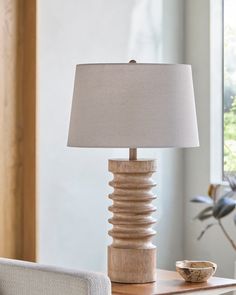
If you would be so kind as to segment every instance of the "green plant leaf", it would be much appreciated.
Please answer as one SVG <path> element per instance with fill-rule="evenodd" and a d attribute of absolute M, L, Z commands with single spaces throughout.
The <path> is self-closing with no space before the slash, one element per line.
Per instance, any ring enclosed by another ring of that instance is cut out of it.
<path fill-rule="evenodd" d="M 194 219 L 199 219 L 197 220 L 203 221 L 213 216 L 213 206 L 208 206 L 210 207 L 207 207 L 198 214 Z"/>
<path fill-rule="evenodd" d="M 191 202 L 199 203 L 212 204 L 213 204 L 213 200 L 208 196 L 198 196 L 194 197 L 192 200 L 191 198 Z"/>
<path fill-rule="evenodd" d="M 226 216 L 232 212 L 235 208 L 236 204 L 236 202 L 234 199 L 223 196 L 224 197 L 220 198 L 218 202 L 214 205 L 213 210 L 213 215 L 216 219 L 220 219 Z"/>

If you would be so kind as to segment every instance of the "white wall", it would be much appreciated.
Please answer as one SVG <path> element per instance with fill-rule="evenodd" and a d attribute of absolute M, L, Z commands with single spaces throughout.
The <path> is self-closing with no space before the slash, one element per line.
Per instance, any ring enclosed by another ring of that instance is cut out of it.
<path fill-rule="evenodd" d="M 182 62 L 183 56 L 183 5 L 182 0 L 131 0 L 127 1 L 93 0 L 40 0 L 38 4 L 38 64 L 39 68 L 38 125 L 38 162 L 39 166 L 38 177 L 38 206 L 38 223 L 39 229 L 38 252 L 39 261 L 44 263 L 68 266 L 93 270 L 101 270 L 105 268 L 106 262 L 106 247 L 109 242 L 107 235 L 108 225 L 107 221 L 108 215 L 107 209 L 109 202 L 106 196 L 110 190 L 107 184 L 111 176 L 107 171 L 107 158 L 125 156 L 129 153 L 125 150 L 85 149 L 74 149 L 66 147 L 75 65 L 79 63 L 98 62 L 126 62 L 134 58 L 141 62 L 147 61 L 152 62 Z M 183 180 L 182 176 L 183 166 L 183 156 L 181 151 L 173 150 L 158 151 L 152 150 L 144 150 L 139 153 L 147 157 L 158 157 L 159 163 L 158 173 L 156 177 L 159 184 L 158 189 L 158 233 L 157 237 L 158 251 L 158 267 L 174 268 L 175 260 L 183 258 Z"/>
<path fill-rule="evenodd" d="M 218 14 L 218 21 L 221 21 L 219 12 L 215 10 L 221 0 L 185 0 L 185 22 L 186 26 L 185 35 L 186 54 L 185 59 L 186 63 L 192 64 L 197 108 L 200 140 L 200 148 L 186 151 L 185 156 L 185 194 L 186 198 L 185 205 L 185 236 L 184 241 L 185 248 L 184 253 L 186 259 L 205 259 L 214 261 L 219 265 L 217 274 L 222 276 L 233 277 L 234 273 L 234 267 L 235 253 L 217 226 L 210 229 L 200 241 L 196 241 L 202 229 L 209 223 L 213 221 L 211 219 L 203 223 L 191 220 L 205 206 L 188 203 L 190 199 L 199 194 L 206 195 L 209 183 L 217 175 L 221 174 L 214 169 L 219 169 L 219 165 L 215 163 L 211 163 L 210 160 L 217 160 L 217 157 L 211 157 L 211 151 L 216 149 L 221 150 L 220 143 L 220 136 L 221 128 L 219 128 L 220 122 L 212 122 L 210 114 L 217 111 L 212 118 L 217 121 L 217 115 L 220 121 L 221 111 L 216 109 L 221 105 L 216 99 L 221 94 L 214 95 L 221 87 L 221 80 L 215 77 L 216 73 L 210 75 L 212 69 L 216 70 L 216 64 L 220 74 L 220 68 L 219 61 L 215 60 L 216 54 L 210 55 L 211 51 L 220 52 L 215 46 L 221 45 L 215 42 L 215 36 L 210 36 L 210 32 L 215 33 L 217 27 L 211 27 L 216 25 L 213 12 Z M 234 237 L 235 227 L 233 223 L 232 216 L 223 219 L 222 221 Z M 216 155 L 220 156 L 217 150 Z M 217 59 L 221 59 L 220 54 Z"/>

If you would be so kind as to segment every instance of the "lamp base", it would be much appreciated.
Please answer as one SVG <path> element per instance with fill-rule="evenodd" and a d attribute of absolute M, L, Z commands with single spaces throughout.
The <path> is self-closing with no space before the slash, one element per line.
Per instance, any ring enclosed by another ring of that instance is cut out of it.
<path fill-rule="evenodd" d="M 156 234 L 152 227 L 155 222 L 151 215 L 156 209 L 151 203 L 156 197 L 152 192 L 152 188 L 156 185 L 151 176 L 156 170 L 156 160 L 109 160 L 109 171 L 114 174 L 113 180 L 109 183 L 114 189 L 113 193 L 108 196 L 113 201 L 113 205 L 108 208 L 113 213 L 113 217 L 108 221 L 114 226 L 108 233 L 113 239 L 112 243 L 108 248 L 108 274 L 112 282 L 129 283 L 146 283 L 156 281 L 156 248 L 152 243 L 152 237 Z"/>
<path fill-rule="evenodd" d="M 115 248 L 111 246 L 108 246 L 108 275 L 112 282 L 125 283 L 143 283 L 154 282 L 156 279 L 156 248 L 150 249 L 123 249 Z"/>

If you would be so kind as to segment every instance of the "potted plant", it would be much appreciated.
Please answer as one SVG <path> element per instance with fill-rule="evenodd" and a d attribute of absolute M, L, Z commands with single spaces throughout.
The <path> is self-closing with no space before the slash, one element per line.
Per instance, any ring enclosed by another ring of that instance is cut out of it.
<path fill-rule="evenodd" d="M 221 191 L 221 185 L 215 185 L 211 184 L 209 187 L 207 196 L 197 196 L 191 200 L 191 202 L 198 203 L 202 203 L 207 206 L 196 215 L 195 220 L 206 221 L 210 218 L 214 220 L 208 223 L 200 234 L 197 240 L 200 240 L 209 229 L 214 226 L 219 226 L 222 232 L 234 250 L 236 251 L 236 243 L 226 229 L 222 222 L 222 218 L 226 217 L 234 211 L 236 207 L 236 177 L 232 177 L 228 177 L 229 188 L 228 191 L 223 193 L 223 195 L 219 194 L 220 189 Z M 236 213 L 233 217 L 233 219 L 236 226 Z"/>

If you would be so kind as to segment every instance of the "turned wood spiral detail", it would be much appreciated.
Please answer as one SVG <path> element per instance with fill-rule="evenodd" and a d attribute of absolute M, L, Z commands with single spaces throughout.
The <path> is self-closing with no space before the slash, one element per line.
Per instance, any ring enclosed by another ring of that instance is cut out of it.
<path fill-rule="evenodd" d="M 114 188 L 114 192 L 108 196 L 113 201 L 113 205 L 108 208 L 113 213 L 113 217 L 108 220 L 113 226 L 112 230 L 109 231 L 109 235 L 113 238 L 112 246 L 118 248 L 134 248 L 138 249 L 140 248 L 144 249 L 153 248 L 152 239 L 156 232 L 152 229 L 152 225 L 157 221 L 150 215 L 156 211 L 156 207 L 152 205 L 152 201 L 156 198 L 151 189 L 156 186 L 156 184 L 151 177 L 155 169 L 155 165 L 153 165 L 153 161 L 118 161 L 118 166 L 116 161 L 109 161 L 109 169 L 114 175 L 114 179 L 108 183 Z M 135 162 L 137 167 L 137 169 L 132 168 Z"/>
<path fill-rule="evenodd" d="M 155 274 L 156 247 L 152 243 L 152 239 L 156 232 L 152 227 L 156 221 L 151 214 L 156 211 L 156 207 L 151 203 L 156 197 L 152 190 L 157 185 L 152 178 L 152 174 L 156 171 L 156 160 L 140 160 L 136 161 L 122 160 L 109 160 L 109 171 L 113 173 L 113 180 L 108 183 L 113 188 L 113 192 L 109 196 L 113 203 L 108 210 L 114 215 L 108 220 L 112 225 L 112 229 L 108 232 L 112 239 L 112 243 L 109 247 L 109 275 L 113 281 L 124 282 L 140 282 L 140 273 L 145 271 L 146 275 L 145 282 L 153 281 Z"/>

